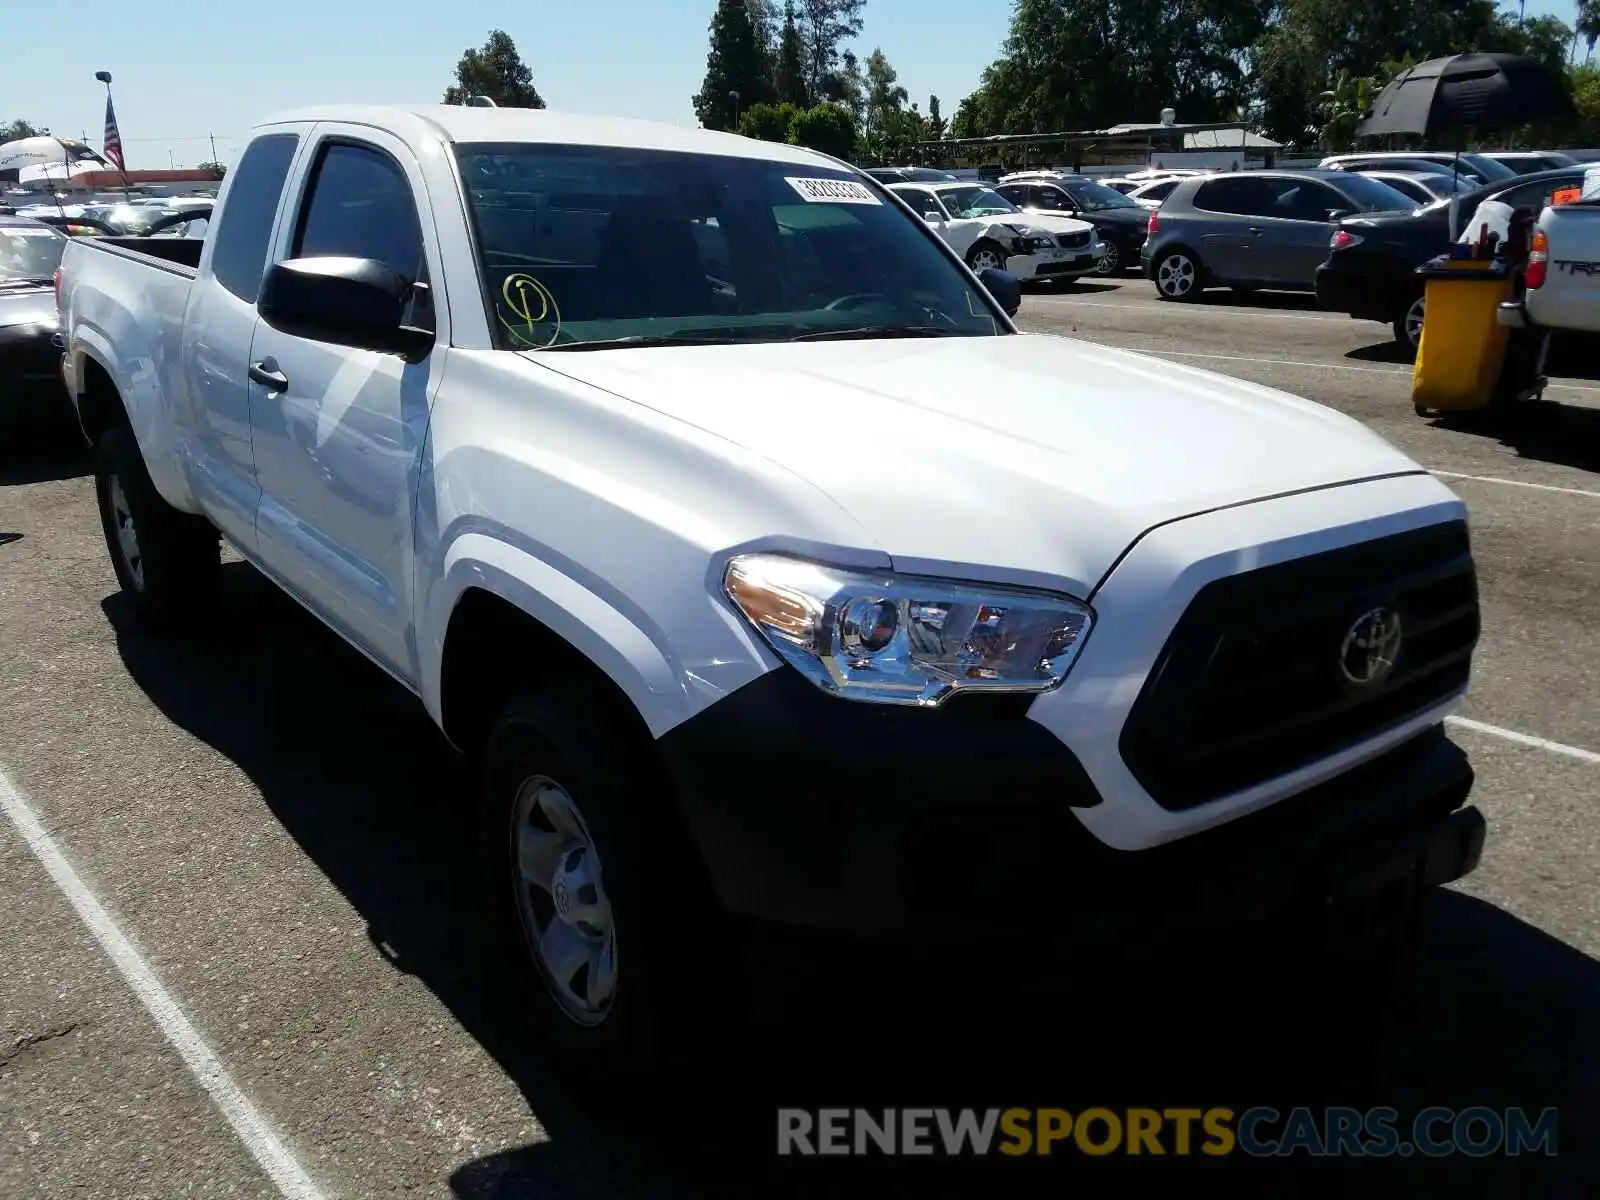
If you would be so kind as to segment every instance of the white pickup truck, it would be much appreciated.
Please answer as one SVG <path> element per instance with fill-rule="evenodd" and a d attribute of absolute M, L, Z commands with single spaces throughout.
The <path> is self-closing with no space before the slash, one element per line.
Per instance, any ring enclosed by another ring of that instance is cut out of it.
<path fill-rule="evenodd" d="M 1600 334 L 1600 171 L 1590 171 L 1593 183 L 1586 182 L 1583 199 L 1546 207 L 1535 224 L 1524 293 L 1521 303 L 1525 322 L 1540 330 Z"/>
<path fill-rule="evenodd" d="M 916 213 L 848 164 L 798 148 L 657 124 L 506 109 L 345 107 L 293 112 L 260 125 L 227 180 L 206 239 L 75 239 L 57 278 L 66 381 L 92 445 L 107 546 L 130 605 L 156 629 L 181 632 L 215 611 L 220 537 L 416 696 L 455 747 L 480 758 L 487 876 L 550 1043 L 594 1069 L 643 1064 L 705 1025 L 736 1026 L 746 994 L 732 982 L 727 928 L 827 931 L 885 957 L 912 943 L 963 944 L 1006 977 L 1051 947 L 1214 943 L 1233 922 L 1312 937 L 1319 914 L 1457 879 L 1477 864 L 1485 822 L 1467 802 L 1473 770 L 1442 724 L 1466 691 L 1480 615 L 1464 505 L 1442 483 L 1357 422 L 1294 396 L 1148 357 L 1014 328 L 1015 280 L 975 276 Z"/>

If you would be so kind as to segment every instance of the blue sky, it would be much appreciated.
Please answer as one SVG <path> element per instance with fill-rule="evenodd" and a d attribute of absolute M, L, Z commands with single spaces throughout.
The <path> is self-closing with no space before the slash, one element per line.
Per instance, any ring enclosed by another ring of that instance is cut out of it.
<path fill-rule="evenodd" d="M 117 114 L 129 167 L 192 166 L 210 157 L 210 134 L 223 161 L 232 161 L 254 121 L 275 110 L 321 102 L 437 102 L 463 49 L 481 44 L 491 28 L 503 28 L 513 37 L 551 108 L 694 123 L 690 99 L 703 78 L 711 0 L 522 0 L 446 0 L 442 3 L 396 0 L 267 0 L 254 3 L 164 0 L 154 6 L 120 0 L 72 0 L 69 37 L 57 39 L 51 20 L 25 23 L 30 50 L 14 28 L 0 57 L 0 119 L 24 118 L 101 146 L 104 90 L 92 77 L 97 69 L 111 70 Z M 973 87 L 1005 36 L 1012 0 L 867 0 L 861 53 L 881 45 L 915 100 L 925 108 L 929 93 L 939 94 L 946 116 Z M 1570 0 L 1528 0 L 1529 15 L 1552 11 L 1571 23 Z M 1128 113 L 1125 118 L 1155 120 L 1158 114 Z"/>

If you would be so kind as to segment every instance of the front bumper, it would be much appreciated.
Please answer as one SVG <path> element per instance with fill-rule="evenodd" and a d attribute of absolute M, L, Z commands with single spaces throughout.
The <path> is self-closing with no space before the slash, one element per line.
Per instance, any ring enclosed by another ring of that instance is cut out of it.
<path fill-rule="evenodd" d="M 1323 912 L 1339 896 L 1359 897 L 1396 882 L 1436 886 L 1471 872 L 1482 850 L 1485 823 L 1475 809 L 1464 807 L 1474 779 L 1467 757 L 1434 726 L 1381 756 L 1289 799 L 1193 836 L 1143 851 L 1117 851 L 1094 837 L 1071 810 L 1103 803 L 1083 767 L 1063 742 L 1026 717 L 1016 698 L 962 697 L 937 711 L 863 705 L 826 695 L 792 671 L 778 668 L 668 734 L 660 743 L 692 833 L 723 905 L 733 914 L 769 925 L 915 946 L 1007 935 L 1086 945 L 1144 944 L 1217 932 L 1219 925 L 1246 927 L 1261 917 Z"/>

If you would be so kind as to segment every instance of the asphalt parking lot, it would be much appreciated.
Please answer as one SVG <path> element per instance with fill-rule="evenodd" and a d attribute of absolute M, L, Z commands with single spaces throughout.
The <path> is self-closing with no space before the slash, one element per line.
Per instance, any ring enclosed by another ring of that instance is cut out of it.
<path fill-rule="evenodd" d="M 100 538 L 87 462 L 66 440 L 0 439 L 0 802 L 0 1185 L 0 1196 L 659 1196 L 889 1189 L 889 1180 L 861 1171 L 761 1173 L 765 1144 L 738 1145 L 751 1096 L 703 1094 L 711 1071 L 657 1111 L 617 1116 L 560 1086 L 521 1036 L 523 1023 L 480 939 L 464 773 L 408 698 L 241 564 L 231 566 L 223 627 L 194 644 L 157 643 L 130 630 Z M 829 984 L 838 1011 L 788 1010 L 770 1040 L 740 1048 L 746 1070 L 836 1103 L 1089 1103 L 1092 1087 L 1123 1088 L 1144 1102 L 1558 1107 L 1560 1148 L 1555 1159 L 1323 1165 L 1291 1183 L 1259 1173 L 1243 1194 L 1595 1195 L 1600 1184 L 1600 469 L 1600 362 L 1587 347 L 1560 347 L 1547 405 L 1512 427 L 1420 420 L 1408 402 L 1409 365 L 1392 350 L 1387 328 L 1317 311 L 1306 298 L 1222 293 L 1193 306 L 1158 303 L 1151 284 L 1132 278 L 1027 295 L 1020 324 L 1283 388 L 1350 413 L 1442 475 L 1471 506 L 1485 630 L 1471 693 L 1452 734 L 1472 753 L 1491 839 L 1480 871 L 1428 908 L 1420 957 L 1387 988 L 1279 1005 L 1254 979 L 1200 981 L 1212 1004 L 1095 1005 L 1105 979 L 1073 978 L 1073 1015 L 1015 999 L 1005 976 L 1038 972 L 1041 963 L 1000 963 L 992 1001 L 956 1018 L 901 998 L 880 1007 L 845 978 Z M 1019 1194 L 1035 1177 L 954 1173 L 907 1193 Z M 1128 1162 L 1098 1162 L 1107 1182 Z M 1258 948 L 1269 979 L 1278 950 Z"/>

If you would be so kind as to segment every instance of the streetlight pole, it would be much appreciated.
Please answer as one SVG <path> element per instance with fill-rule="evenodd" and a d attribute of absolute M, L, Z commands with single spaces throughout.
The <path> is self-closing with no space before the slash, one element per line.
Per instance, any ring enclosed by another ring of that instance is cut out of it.
<path fill-rule="evenodd" d="M 727 93 L 733 104 L 733 122 L 734 130 L 736 133 L 739 122 L 740 112 L 740 102 L 741 98 L 740 93 L 736 90 L 731 90 Z"/>

